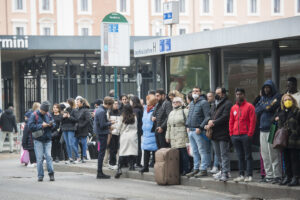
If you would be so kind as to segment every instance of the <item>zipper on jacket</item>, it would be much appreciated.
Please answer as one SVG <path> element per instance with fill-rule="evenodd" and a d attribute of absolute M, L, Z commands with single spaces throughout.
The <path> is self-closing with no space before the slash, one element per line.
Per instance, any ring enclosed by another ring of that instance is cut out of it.
<path fill-rule="evenodd" d="M 239 127 L 240 121 L 240 106 L 239 104 L 238 117 L 238 135 L 240 135 L 240 125 Z"/>

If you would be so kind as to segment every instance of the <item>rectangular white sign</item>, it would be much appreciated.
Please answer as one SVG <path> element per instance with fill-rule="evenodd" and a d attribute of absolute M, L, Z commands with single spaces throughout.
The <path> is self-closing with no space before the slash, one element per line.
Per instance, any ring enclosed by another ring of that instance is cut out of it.
<path fill-rule="evenodd" d="M 177 1 L 172 1 L 168 2 L 165 2 L 163 5 L 163 22 L 165 25 L 172 24 L 178 24 L 179 22 L 179 2 Z"/>

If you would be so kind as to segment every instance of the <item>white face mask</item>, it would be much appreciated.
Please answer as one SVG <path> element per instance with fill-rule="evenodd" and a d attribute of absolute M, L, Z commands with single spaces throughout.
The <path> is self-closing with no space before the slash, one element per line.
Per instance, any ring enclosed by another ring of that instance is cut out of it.
<path fill-rule="evenodd" d="M 193 99 L 198 99 L 199 95 L 200 94 L 192 94 Z"/>

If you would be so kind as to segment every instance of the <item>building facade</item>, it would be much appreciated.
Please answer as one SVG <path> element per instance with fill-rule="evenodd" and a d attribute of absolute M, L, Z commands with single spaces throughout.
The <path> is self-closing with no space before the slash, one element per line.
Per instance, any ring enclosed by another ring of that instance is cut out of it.
<path fill-rule="evenodd" d="M 132 36 L 163 36 L 170 35 L 169 27 L 164 26 L 162 18 L 163 8 L 163 3 L 168 0 L 66 0 L 62 1 L 56 0 L 0 0 L 0 35 L 50 35 L 59 36 L 63 35 L 74 36 L 96 36 L 100 35 L 100 24 L 103 17 L 111 12 L 118 12 L 124 15 L 130 23 L 130 32 Z M 300 15 L 300 0 L 179 0 L 180 22 L 173 30 L 173 35 L 177 35 L 217 29 L 245 24 L 253 23 Z"/>

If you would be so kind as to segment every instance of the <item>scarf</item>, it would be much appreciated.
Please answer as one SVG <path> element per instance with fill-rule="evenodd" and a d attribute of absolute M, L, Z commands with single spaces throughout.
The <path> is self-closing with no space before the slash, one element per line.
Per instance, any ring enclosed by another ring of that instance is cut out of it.
<path fill-rule="evenodd" d="M 147 106 L 147 112 L 149 113 L 150 112 L 153 107 L 154 109 L 154 106 Z"/>

